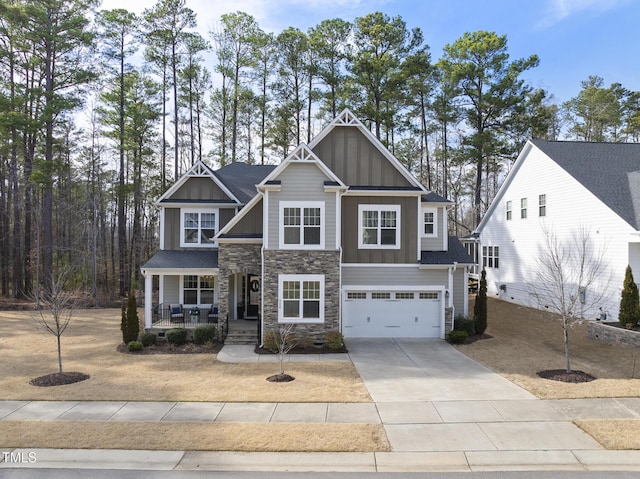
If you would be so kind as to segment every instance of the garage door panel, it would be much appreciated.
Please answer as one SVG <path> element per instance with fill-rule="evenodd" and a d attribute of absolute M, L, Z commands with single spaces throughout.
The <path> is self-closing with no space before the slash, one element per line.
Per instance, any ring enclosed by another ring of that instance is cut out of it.
<path fill-rule="evenodd" d="M 386 337 L 440 337 L 442 310 L 439 292 L 409 291 L 347 291 L 343 297 L 343 334 L 347 337 L 361 337 L 365 338 Z"/>

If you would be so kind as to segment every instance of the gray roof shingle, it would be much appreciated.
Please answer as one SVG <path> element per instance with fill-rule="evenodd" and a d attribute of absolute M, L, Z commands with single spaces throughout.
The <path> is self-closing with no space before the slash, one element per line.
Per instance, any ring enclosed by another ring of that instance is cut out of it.
<path fill-rule="evenodd" d="M 541 150 L 612 210 L 637 230 L 640 229 L 640 143 L 591 143 L 587 142 L 532 140 L 533 144 Z"/>
<path fill-rule="evenodd" d="M 215 171 L 214 173 L 242 203 L 247 203 L 257 194 L 256 185 L 261 182 L 264 178 L 276 168 L 276 165 L 252 165 L 242 162 L 233 162 Z"/>
<path fill-rule="evenodd" d="M 467 252 L 465 248 L 457 237 L 453 236 L 449 236 L 448 240 L 448 251 L 421 251 L 421 265 L 453 265 L 454 263 L 463 264 L 474 264 L 474 262 Z"/>
<path fill-rule="evenodd" d="M 218 269 L 218 250 L 204 250 L 200 251 L 188 250 L 162 250 L 157 253 L 146 263 L 141 268 L 145 270 L 162 269 Z"/>

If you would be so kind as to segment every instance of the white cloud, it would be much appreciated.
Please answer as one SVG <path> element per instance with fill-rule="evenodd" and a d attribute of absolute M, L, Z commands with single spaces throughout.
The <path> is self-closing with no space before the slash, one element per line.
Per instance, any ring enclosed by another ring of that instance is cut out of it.
<path fill-rule="evenodd" d="M 585 12 L 592 12 L 599 13 L 614 9 L 623 5 L 628 4 L 630 0 L 549 0 L 544 18 L 538 24 L 539 27 L 547 27 L 559 22 L 570 16 Z"/>

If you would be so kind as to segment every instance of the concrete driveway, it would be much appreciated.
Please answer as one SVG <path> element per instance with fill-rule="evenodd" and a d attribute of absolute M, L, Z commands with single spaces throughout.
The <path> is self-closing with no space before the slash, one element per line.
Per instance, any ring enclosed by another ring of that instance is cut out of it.
<path fill-rule="evenodd" d="M 442 340 L 406 339 L 353 339 L 346 341 L 350 357 L 375 402 L 381 419 L 394 452 L 478 452 L 495 454 L 534 453 L 544 454 L 585 450 L 600 450 L 601 446 L 550 405 L 469 358 Z"/>

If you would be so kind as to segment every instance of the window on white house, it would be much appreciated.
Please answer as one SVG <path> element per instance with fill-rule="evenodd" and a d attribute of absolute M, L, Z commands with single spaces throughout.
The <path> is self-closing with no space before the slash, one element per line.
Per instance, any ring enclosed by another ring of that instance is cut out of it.
<path fill-rule="evenodd" d="M 185 275 L 183 278 L 183 304 L 190 305 L 208 305 L 214 303 L 214 276 Z"/>
<path fill-rule="evenodd" d="M 522 198 L 521 201 L 521 219 L 526 219 L 527 217 L 527 198 Z"/>
<path fill-rule="evenodd" d="M 437 210 L 429 208 L 423 210 L 423 236 L 433 237 L 437 236 Z"/>
<path fill-rule="evenodd" d="M 483 246 L 483 267 L 488 268 L 499 268 L 499 246 Z"/>
<path fill-rule="evenodd" d="M 281 237 L 280 248 L 323 248 L 323 242 L 324 203 L 320 202 L 283 202 L 280 203 L 281 209 Z"/>
<path fill-rule="evenodd" d="M 541 217 L 545 217 L 546 215 L 546 194 L 542 194 L 540 195 L 539 196 L 539 216 Z"/>
<path fill-rule="evenodd" d="M 512 219 L 512 201 L 507 201 L 506 204 L 506 220 L 508 221 Z"/>
<path fill-rule="evenodd" d="M 213 211 L 182 210 L 181 223 L 181 246 L 185 247 L 202 246 L 210 246 L 214 245 L 214 237 L 218 228 L 218 214 L 217 210 Z"/>
<path fill-rule="evenodd" d="M 400 249 L 400 205 L 359 205 L 359 248 L 370 249 Z"/>
<path fill-rule="evenodd" d="M 324 275 L 279 275 L 279 322 L 324 322 Z"/>

